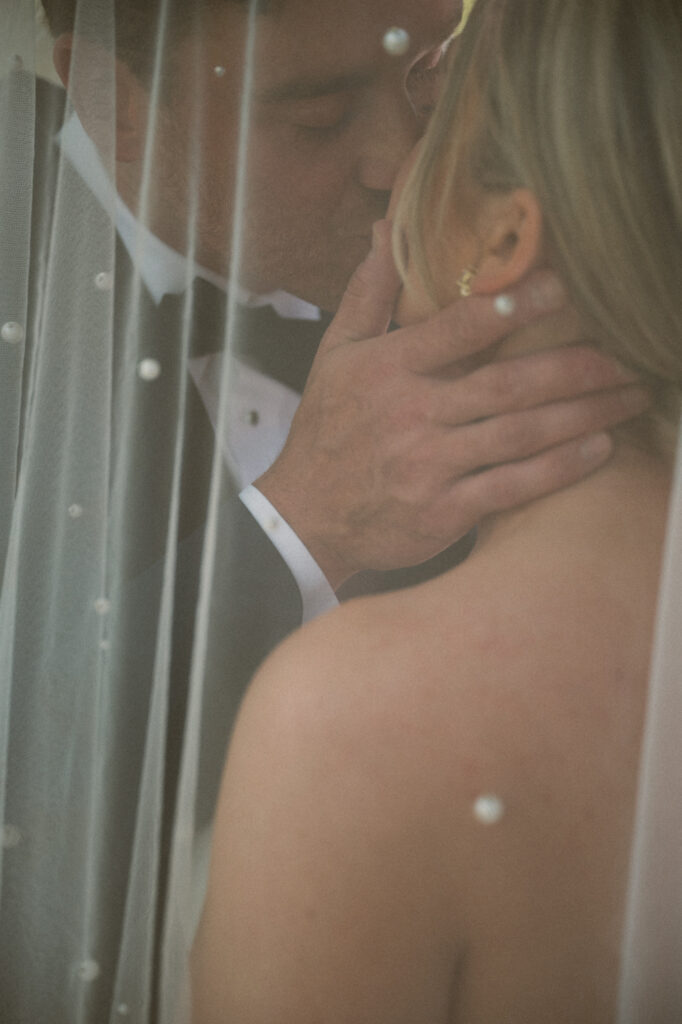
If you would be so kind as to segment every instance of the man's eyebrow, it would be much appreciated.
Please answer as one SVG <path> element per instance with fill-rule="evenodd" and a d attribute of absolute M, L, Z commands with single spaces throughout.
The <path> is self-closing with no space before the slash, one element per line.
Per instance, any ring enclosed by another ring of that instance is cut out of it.
<path fill-rule="evenodd" d="M 302 77 L 287 81 L 264 90 L 256 96 L 257 101 L 264 103 L 274 103 L 299 100 L 314 99 L 360 88 L 369 84 L 374 76 L 374 71 L 358 71 L 324 78 Z"/>

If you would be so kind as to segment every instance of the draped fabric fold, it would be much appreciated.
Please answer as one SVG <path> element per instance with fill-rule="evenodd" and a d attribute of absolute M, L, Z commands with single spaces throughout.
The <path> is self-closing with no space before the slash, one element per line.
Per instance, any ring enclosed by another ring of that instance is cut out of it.
<path fill-rule="evenodd" d="M 258 528 L 239 503 L 203 402 L 186 367 L 192 355 L 193 288 L 178 296 L 174 309 L 158 302 L 141 269 L 147 236 L 117 196 L 113 145 L 117 111 L 113 38 L 114 6 L 107 0 L 78 4 L 76 40 L 71 57 L 70 95 L 94 89 L 96 150 L 92 148 L 64 91 L 33 74 L 36 26 L 33 2 L 14 4 L 0 43 L 0 299 L 3 444 L 1 457 L 3 575 L 0 602 L 0 743 L 3 820 L 0 985 L 3 1020 L 61 1024 L 112 1021 L 186 1020 L 187 956 L 202 885 L 193 860 L 194 845 L 209 819 L 230 724 L 243 687 L 261 655 L 297 622 L 297 594 L 278 591 L 279 611 L 261 626 L 252 612 L 261 600 L 253 591 Z M 229 289 L 218 294 L 218 317 L 201 339 L 209 351 L 230 353 L 228 322 L 236 320 Z M 161 4 L 151 95 L 157 94 L 168 69 Z M 153 193 L 156 113 L 149 117 L 142 191 Z M 215 609 L 242 605 L 249 664 L 243 663 L 238 613 L 226 612 L 238 630 L 221 630 Z M 226 357 L 219 392 L 224 417 L 232 363 Z M 195 793 L 202 770 L 203 821 L 195 821 Z M 94 80 L 87 46 L 100 47 Z M 211 566 L 219 543 L 221 564 L 218 580 Z M 223 602 L 209 599 L 218 586 L 226 588 Z M 190 283 L 196 272 L 191 258 L 184 271 Z M 194 214 L 188 211 L 186 233 L 191 236 Z M 182 763 L 188 782 L 178 782 Z M 257 635 L 274 628 L 274 639 Z"/>

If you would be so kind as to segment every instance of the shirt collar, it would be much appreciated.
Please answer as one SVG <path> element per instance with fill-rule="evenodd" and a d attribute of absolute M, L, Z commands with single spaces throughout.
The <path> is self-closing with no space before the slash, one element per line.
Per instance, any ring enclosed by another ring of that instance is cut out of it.
<path fill-rule="evenodd" d="M 84 129 L 77 115 L 73 114 L 60 131 L 59 142 L 63 153 L 103 208 L 110 212 L 121 240 L 155 302 L 159 304 L 165 294 L 180 294 L 185 291 L 194 276 L 200 276 L 222 290 L 227 291 L 228 281 L 207 268 L 191 264 L 187 257 L 169 247 L 138 221 L 119 196 L 103 164 L 96 147 Z M 321 316 L 319 308 L 280 289 L 266 294 L 256 294 L 237 285 L 236 301 L 248 307 L 272 306 L 277 314 L 284 319 L 320 320 Z"/>

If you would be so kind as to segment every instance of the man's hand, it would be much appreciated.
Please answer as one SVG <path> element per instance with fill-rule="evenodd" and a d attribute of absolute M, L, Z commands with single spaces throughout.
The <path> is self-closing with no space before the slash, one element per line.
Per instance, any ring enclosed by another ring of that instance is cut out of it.
<path fill-rule="evenodd" d="M 472 297 L 438 313 L 427 322 L 387 333 L 400 284 L 391 258 L 389 234 L 385 222 L 377 225 L 373 250 L 352 278 L 342 303 L 321 344 L 283 452 L 256 484 L 306 545 L 335 589 L 358 570 L 402 568 L 428 559 L 462 536 L 486 515 L 516 506 L 580 480 L 608 459 L 612 445 L 603 430 L 642 412 L 650 401 L 645 389 L 634 385 L 622 369 L 586 345 L 573 345 L 485 364 L 481 354 L 506 338 L 543 333 L 549 346 L 576 340 L 574 321 L 558 281 L 548 272 L 536 272 L 510 294 L 506 309 L 492 299 Z"/>

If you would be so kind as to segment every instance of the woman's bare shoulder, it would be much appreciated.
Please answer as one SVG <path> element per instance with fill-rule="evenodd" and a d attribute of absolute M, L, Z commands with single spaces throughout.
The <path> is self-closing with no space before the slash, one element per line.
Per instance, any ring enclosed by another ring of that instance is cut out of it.
<path fill-rule="evenodd" d="M 525 528 L 485 546 L 458 569 L 409 591 L 354 601 L 296 632 L 264 663 L 247 693 L 232 740 L 217 814 L 209 897 L 198 945 L 198 985 L 208 977 L 221 1007 L 238 1007 L 233 1019 L 251 1020 L 244 1009 L 254 991 L 266 993 L 281 1020 L 306 1020 L 310 1006 L 347 1007 L 348 989 L 341 980 L 352 976 L 361 1019 L 395 1020 L 380 993 L 397 992 L 414 1019 L 444 1019 L 456 962 L 465 954 L 478 964 L 487 991 L 499 972 L 488 956 L 490 929 L 509 928 L 509 951 L 519 946 L 517 909 L 509 894 L 521 894 L 538 918 L 524 941 L 535 943 L 520 960 L 535 963 L 551 945 L 543 906 L 596 906 L 607 862 L 610 875 L 630 809 L 648 654 L 646 611 L 653 602 L 647 552 L 617 564 L 606 525 L 586 537 L 559 517 L 546 528 Z M 589 838 L 610 831 L 614 838 L 600 860 Z M 500 829 L 486 829 L 486 814 L 503 814 Z M 579 951 L 584 921 L 570 925 Z M 651 594 L 632 599 L 636 582 Z"/>
<path fill-rule="evenodd" d="M 302 804 L 308 787 L 326 783 L 329 797 L 350 808 L 359 791 L 381 790 L 383 815 L 420 814 L 426 791 L 435 815 L 439 806 L 468 808 L 477 793 L 501 783 L 534 795 L 539 785 L 564 784 L 566 760 L 586 764 L 612 755 L 614 764 L 635 757 L 647 676 L 666 503 L 662 495 L 660 521 L 653 524 L 650 503 L 623 509 L 633 491 L 607 479 L 578 494 L 553 497 L 550 515 L 538 505 L 490 538 L 464 564 L 434 580 L 406 591 L 352 601 L 294 634 L 262 665 L 245 699 L 231 754 L 291 763 L 300 778 Z M 324 777 L 301 766 L 324 763 L 330 768 Z M 535 768 L 542 761 L 542 783 Z"/>
<path fill-rule="evenodd" d="M 570 510 L 565 517 L 559 504 L 557 515 L 522 525 L 476 551 L 467 562 L 439 578 L 406 591 L 353 601 L 301 630 L 282 645 L 260 670 L 249 699 L 260 702 L 284 700 L 289 708 L 308 709 L 316 732 L 333 721 L 336 734 L 345 724 L 359 745 L 377 727 L 388 743 L 403 714 L 427 726 L 430 715 L 447 724 L 452 738 L 472 736 L 486 706 L 494 702 L 498 720 L 509 714 L 513 726 L 515 700 L 534 699 L 548 709 L 555 702 L 567 711 L 574 700 L 584 706 L 612 696 L 614 689 L 646 674 L 656 592 L 660 539 L 635 528 L 623 538 L 608 517 L 584 529 Z M 393 738 L 405 746 L 402 725 Z M 320 716 L 322 706 L 335 712 Z"/>
<path fill-rule="evenodd" d="M 194 957 L 195 985 L 205 1019 L 294 1022 L 368 1020 L 381 1024 L 401 1020 L 445 1020 L 453 964 L 458 955 L 452 929 L 453 914 L 447 896 L 451 865 L 440 838 L 441 801 L 432 784 L 434 766 L 420 708 L 428 703 L 417 662 L 409 669 L 397 648 L 401 601 L 379 599 L 356 602 L 307 627 L 282 644 L 259 671 L 245 699 L 230 746 L 216 818 L 207 902 Z M 413 672 L 412 700 L 406 700 L 406 676 Z M 395 681 L 394 701 L 388 698 Z"/>

